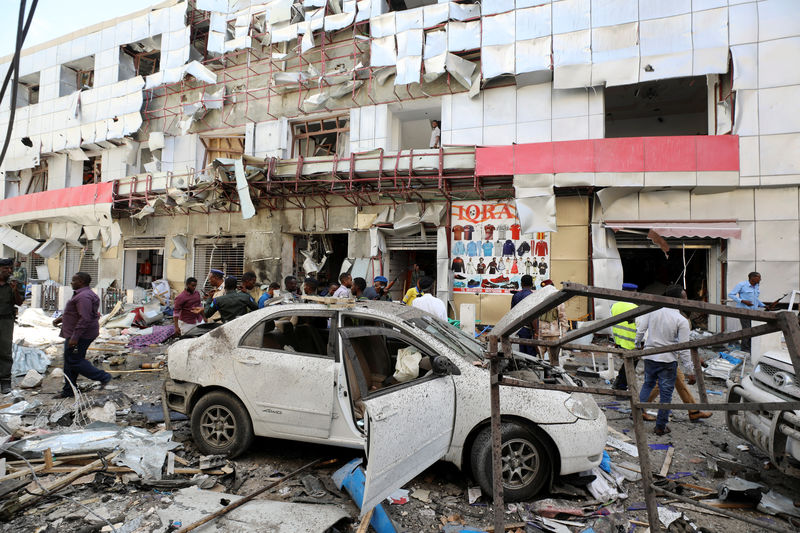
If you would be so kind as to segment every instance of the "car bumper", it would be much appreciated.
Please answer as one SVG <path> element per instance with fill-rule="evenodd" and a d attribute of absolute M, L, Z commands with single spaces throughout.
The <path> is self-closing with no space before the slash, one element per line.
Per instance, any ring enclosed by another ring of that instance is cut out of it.
<path fill-rule="evenodd" d="M 166 396 L 166 402 L 169 409 L 189 416 L 190 407 L 192 399 L 195 393 L 199 389 L 199 385 L 191 383 L 177 381 L 171 380 L 167 380 L 164 385 Z"/>
<path fill-rule="evenodd" d="M 727 411 L 726 422 L 732 433 L 750 442 L 769 455 L 773 463 L 781 470 L 789 475 L 800 476 L 800 469 L 788 463 L 787 456 L 800 463 L 800 418 L 797 411 Z M 784 400 L 757 387 L 748 375 L 740 385 L 733 385 L 728 392 L 728 403 L 746 403 L 779 402 Z"/>
<path fill-rule="evenodd" d="M 605 416 L 602 412 L 596 420 L 584 420 L 580 419 L 573 423 L 544 425 L 540 426 L 550 437 L 556 445 L 560 455 L 560 475 L 565 475 L 590 470 L 601 462 L 607 436 L 607 422 Z"/>

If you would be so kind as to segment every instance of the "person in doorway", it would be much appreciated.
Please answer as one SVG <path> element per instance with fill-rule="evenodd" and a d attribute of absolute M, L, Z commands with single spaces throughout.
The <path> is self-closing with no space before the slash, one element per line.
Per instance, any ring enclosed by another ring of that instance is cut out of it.
<path fill-rule="evenodd" d="M 293 297 L 299 296 L 298 279 L 294 276 L 291 275 L 284 278 L 284 290 Z"/>
<path fill-rule="evenodd" d="M 373 286 L 365 288 L 364 297 L 369 300 L 379 300 L 390 301 L 388 291 L 393 285 L 396 280 L 392 280 L 391 284 L 385 276 L 376 276 L 373 280 Z"/>
<path fill-rule="evenodd" d="M 184 290 L 176 297 L 174 302 L 173 319 L 175 330 L 175 336 L 180 336 L 184 335 L 204 322 L 203 309 L 200 294 L 196 291 L 197 279 L 193 277 L 189 277 L 186 281 Z"/>
<path fill-rule="evenodd" d="M 318 287 L 319 287 L 318 281 L 314 278 L 309 277 L 304 280 L 303 287 L 303 294 L 307 296 L 317 296 Z"/>
<path fill-rule="evenodd" d="M 728 295 L 729 299 L 733 300 L 738 308 L 752 309 L 767 308 L 766 304 L 759 300 L 761 275 L 757 272 L 750 272 L 748 275 L 748 280 L 738 283 Z M 742 350 L 749 352 L 751 351 L 751 338 L 743 338 L 741 341 Z M 752 320 L 748 318 L 738 318 L 742 329 L 750 328 L 752 324 Z"/>
<path fill-rule="evenodd" d="M 512 296 L 511 303 L 511 310 L 524 299 L 532 293 L 534 289 L 532 276 L 528 275 L 523 275 L 520 281 L 521 289 Z M 526 339 L 533 339 L 533 331 L 532 324 L 521 328 L 518 332 L 518 337 Z M 520 351 L 528 355 L 534 355 L 534 347 L 529 345 L 520 345 Z"/>
<path fill-rule="evenodd" d="M 369 298 L 364 297 L 364 292 L 367 288 L 365 279 L 360 277 L 355 277 L 352 282 L 352 296 L 358 301 L 365 301 Z"/>
<path fill-rule="evenodd" d="M 351 298 L 352 296 L 351 290 L 352 284 L 352 278 L 350 274 L 346 273 L 342 273 L 339 277 L 340 285 L 338 289 L 334 292 L 333 297 L 338 298 Z"/>
<path fill-rule="evenodd" d="M 569 322 L 566 316 L 565 304 L 563 303 L 539 316 L 537 330 L 537 337 L 542 340 L 555 341 L 565 332 L 569 329 Z M 551 365 L 558 365 L 558 354 L 560 350 L 555 349 L 545 346 L 539 346 L 538 350 L 541 358 L 543 358 L 548 352 Z M 547 279 L 541 282 L 540 287 L 553 286 L 553 280 Z"/>
<path fill-rule="evenodd" d="M 690 329 L 689 322 L 677 309 L 661 308 L 637 319 L 636 346 L 645 348 L 665 346 L 678 343 L 688 342 Z M 694 379 L 689 349 L 680 351 L 644 356 L 645 372 L 644 382 L 640 391 L 639 398 L 641 402 L 646 402 L 658 382 L 660 393 L 660 404 L 670 404 L 677 376 L 677 370 L 679 358 L 689 378 Z M 661 436 L 671 432 L 667 425 L 669 414 L 669 409 L 660 409 L 656 418 L 655 434 Z M 671 285 L 665 292 L 665 296 L 676 298 L 687 299 L 686 293 L 680 285 Z M 647 333 L 647 341 L 643 340 Z"/>
<path fill-rule="evenodd" d="M 429 144 L 429 148 L 436 149 L 441 148 L 441 135 L 440 124 L 438 120 L 431 120 L 431 126 L 432 130 Z"/>
<path fill-rule="evenodd" d="M 267 286 L 265 291 L 259 299 L 257 303 L 259 309 L 265 307 L 268 300 L 276 296 L 276 290 L 279 294 L 280 284 L 276 282 L 272 282 Z"/>
<path fill-rule="evenodd" d="M 447 321 L 447 310 L 444 302 L 437 298 L 432 294 L 434 285 L 434 279 L 426 276 L 420 280 L 418 287 L 420 294 L 413 300 L 412 307 L 420 309 L 429 313 L 439 318 L 444 321 Z"/>
<path fill-rule="evenodd" d="M 225 323 L 230 321 L 258 308 L 256 303 L 250 295 L 245 292 L 235 291 L 238 283 L 235 277 L 231 276 L 226 278 L 224 284 L 226 293 L 212 300 L 206 305 L 205 312 L 206 316 L 212 315 L 219 313 L 222 322 Z"/>
<path fill-rule="evenodd" d="M 13 340 L 14 322 L 18 305 L 23 305 L 23 296 L 17 280 L 11 277 L 13 262 L 9 259 L 1 259 L 0 264 L 0 393 L 5 394 L 11 392 L 11 373 L 13 362 L 12 344 Z"/>
<path fill-rule="evenodd" d="M 25 294 L 25 289 L 27 284 L 28 276 L 27 270 L 18 259 L 15 263 L 15 267 L 12 274 L 12 279 L 16 280 L 23 295 Z"/>
<path fill-rule="evenodd" d="M 411 277 L 410 282 L 412 287 L 416 287 L 420 279 L 426 275 L 425 271 L 421 269 L 419 264 L 414 263 L 411 270 Z"/>
<path fill-rule="evenodd" d="M 636 332 L 637 328 L 635 319 L 622 322 L 619 322 L 612 327 L 613 340 L 618 347 L 625 350 L 635 350 Z M 620 368 L 612 386 L 613 390 L 628 390 L 627 378 L 623 359 L 623 364 Z M 616 316 L 639 307 L 633 303 L 620 301 L 613 304 L 611 308 L 611 315 Z M 631 283 L 623 283 L 622 288 L 623 291 L 638 291 L 638 285 Z M 639 358 L 634 359 L 634 368 L 638 365 Z"/>
<path fill-rule="evenodd" d="M 73 398 L 78 376 L 82 375 L 91 380 L 100 382 L 100 388 L 104 389 L 112 378 L 110 374 L 101 369 L 97 368 L 85 358 L 87 350 L 91 344 L 99 335 L 99 310 L 100 302 L 99 298 L 90 288 L 91 276 L 84 272 L 78 272 L 71 278 L 71 286 L 74 292 L 73 297 L 67 302 L 63 315 L 52 321 L 55 327 L 61 326 L 60 336 L 65 339 L 64 350 L 64 386 L 61 392 L 55 398 Z"/>
<path fill-rule="evenodd" d="M 251 271 L 248 271 L 243 274 L 241 283 L 242 291 L 250 295 L 256 303 L 260 299 L 262 292 L 260 288 L 257 283 L 257 277 L 255 273 Z"/>

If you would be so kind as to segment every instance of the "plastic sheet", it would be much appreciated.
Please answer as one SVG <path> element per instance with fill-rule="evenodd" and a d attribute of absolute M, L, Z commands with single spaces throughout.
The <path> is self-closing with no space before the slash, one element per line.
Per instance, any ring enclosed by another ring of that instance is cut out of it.
<path fill-rule="evenodd" d="M 25 347 L 14 343 L 12 347 L 13 364 L 11 372 L 12 376 L 26 375 L 31 368 L 41 374 L 45 373 L 51 361 L 49 357 L 43 351 L 36 348 Z"/>

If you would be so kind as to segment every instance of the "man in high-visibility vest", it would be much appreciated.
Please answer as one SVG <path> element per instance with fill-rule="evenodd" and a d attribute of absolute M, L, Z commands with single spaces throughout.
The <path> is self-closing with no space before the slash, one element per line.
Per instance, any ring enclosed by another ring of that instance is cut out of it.
<path fill-rule="evenodd" d="M 619 347 L 626 350 L 635 350 L 636 325 L 635 321 L 625 321 L 617 324 L 612 327 L 612 331 L 615 344 Z M 612 305 L 611 311 L 613 317 L 639 307 L 636 304 L 628 302 L 617 302 Z M 627 390 L 628 387 L 624 364 L 620 368 L 617 376 L 613 384 L 613 389 L 618 390 Z M 626 291 L 637 291 L 638 285 L 631 283 L 623 283 L 622 289 Z M 638 362 L 638 358 L 634 362 L 634 367 Z"/>

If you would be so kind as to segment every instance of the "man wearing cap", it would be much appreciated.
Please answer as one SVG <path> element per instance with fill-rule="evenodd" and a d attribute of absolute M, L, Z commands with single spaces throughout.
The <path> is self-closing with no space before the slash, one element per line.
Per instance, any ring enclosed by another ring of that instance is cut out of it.
<path fill-rule="evenodd" d="M 612 327 L 612 331 L 615 344 L 620 348 L 627 350 L 635 350 L 636 326 L 636 321 L 629 321 L 619 322 Z M 628 302 L 615 302 L 611 308 L 611 315 L 615 316 L 634 309 L 638 307 L 636 304 Z M 613 389 L 618 390 L 627 390 L 628 386 L 624 363 L 620 368 L 617 376 L 613 384 Z M 622 283 L 622 290 L 627 291 L 638 291 L 638 285 L 631 283 Z M 634 368 L 638 363 L 639 359 L 634 359 Z"/>
<path fill-rule="evenodd" d="M 23 304 L 23 297 L 17 280 L 11 279 L 13 264 L 12 259 L 1 259 L 0 265 L 0 393 L 5 394 L 11 391 L 11 371 L 13 364 L 12 346 L 14 323 L 14 319 L 16 315 L 16 306 Z"/>
<path fill-rule="evenodd" d="M 208 316 L 219 313 L 222 323 L 228 322 L 258 308 L 256 303 L 250 295 L 245 292 L 236 291 L 237 281 L 235 277 L 232 276 L 225 279 L 224 285 L 225 293 L 218 297 L 213 298 L 205 307 L 205 315 Z"/>
<path fill-rule="evenodd" d="M 212 300 L 225 294 L 224 281 L 224 274 L 221 270 L 215 269 L 210 269 L 207 279 L 209 284 L 211 287 L 210 291 L 206 296 L 206 303 L 205 307 L 208 308 Z M 219 321 L 220 316 L 217 312 L 211 315 L 206 314 L 206 321 L 210 323 Z"/>
<path fill-rule="evenodd" d="M 393 280 L 390 284 L 385 276 L 376 276 L 373 281 L 374 281 L 373 286 L 366 288 L 363 295 L 367 300 L 376 300 L 391 301 L 388 292 L 394 282 Z"/>

